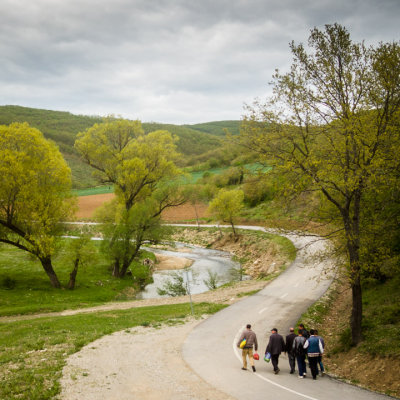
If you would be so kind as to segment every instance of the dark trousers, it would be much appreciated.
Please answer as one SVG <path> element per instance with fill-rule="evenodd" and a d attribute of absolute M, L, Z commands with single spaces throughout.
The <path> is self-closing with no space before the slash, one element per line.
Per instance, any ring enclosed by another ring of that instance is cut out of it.
<path fill-rule="evenodd" d="M 296 356 L 298 367 L 299 372 L 299 376 L 303 376 L 307 372 L 306 370 L 306 366 L 305 355 L 300 355 Z"/>
<path fill-rule="evenodd" d="M 272 354 L 271 357 L 271 361 L 275 372 L 276 371 L 280 368 L 278 368 L 279 354 Z"/>
<path fill-rule="evenodd" d="M 290 371 L 292 374 L 295 370 L 295 355 L 290 353 L 288 353 L 288 357 L 290 369 Z"/>
<path fill-rule="evenodd" d="M 308 357 L 309 362 L 312 376 L 313 378 L 317 378 L 316 377 L 318 373 L 318 356 L 316 357 Z"/>

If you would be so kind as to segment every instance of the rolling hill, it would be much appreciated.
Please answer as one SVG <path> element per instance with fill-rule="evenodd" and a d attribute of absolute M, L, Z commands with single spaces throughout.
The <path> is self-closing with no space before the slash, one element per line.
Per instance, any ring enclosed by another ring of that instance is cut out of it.
<path fill-rule="evenodd" d="M 75 138 L 78 133 L 84 131 L 96 123 L 102 123 L 102 117 L 96 116 L 75 115 L 67 112 L 37 109 L 12 105 L 0 106 L 0 124 L 7 125 L 13 122 L 27 122 L 32 126 L 40 130 L 46 138 L 50 139 L 57 143 L 61 152 L 71 168 L 73 177 L 73 187 L 77 189 L 95 186 L 99 184 L 91 175 L 92 169 L 81 161 L 74 147 Z M 233 134 L 237 132 L 240 121 L 220 121 L 201 124 L 189 125 L 179 125 L 156 123 L 142 123 L 143 128 L 146 133 L 159 129 L 168 130 L 179 138 L 177 145 L 179 151 L 182 155 L 181 166 L 191 165 L 202 155 L 221 147 L 224 128 L 228 128 Z"/>

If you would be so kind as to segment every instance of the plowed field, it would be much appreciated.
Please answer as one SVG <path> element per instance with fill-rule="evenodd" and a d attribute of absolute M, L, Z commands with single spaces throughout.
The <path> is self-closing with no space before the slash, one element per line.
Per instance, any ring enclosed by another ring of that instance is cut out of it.
<path fill-rule="evenodd" d="M 114 193 L 108 193 L 106 194 L 102 194 L 78 197 L 78 206 L 77 219 L 89 219 L 93 218 L 94 211 L 103 204 L 114 197 Z M 196 220 L 196 211 L 194 206 L 190 204 L 186 204 L 181 206 L 168 209 L 162 214 L 163 220 L 170 222 L 188 220 Z M 196 205 L 197 213 L 199 218 L 206 216 L 207 205 L 201 203 Z"/>

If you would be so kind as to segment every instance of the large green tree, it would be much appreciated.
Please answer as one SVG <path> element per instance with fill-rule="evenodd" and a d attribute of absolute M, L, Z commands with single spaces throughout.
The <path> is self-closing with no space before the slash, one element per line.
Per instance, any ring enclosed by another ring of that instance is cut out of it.
<path fill-rule="evenodd" d="M 117 205 L 110 205 L 108 211 L 102 213 L 102 219 L 109 224 L 105 226 L 105 235 L 113 261 L 113 276 L 123 277 L 134 259 L 138 255 L 141 244 L 153 236 L 159 238 L 159 221 L 162 211 L 166 208 L 182 204 L 184 199 L 177 187 L 169 183 L 182 174 L 175 164 L 175 160 L 179 157 L 175 145 L 175 139 L 168 131 L 156 131 L 144 134 L 139 121 L 122 120 L 109 118 L 102 124 L 98 124 L 79 134 L 75 146 L 82 155 L 87 163 L 94 168 L 103 181 L 114 184 L 117 201 Z"/>
<path fill-rule="evenodd" d="M 51 257 L 55 249 L 55 235 L 59 227 L 59 222 L 68 219 L 74 210 L 74 201 L 71 195 L 71 172 L 58 149 L 53 143 L 45 139 L 39 130 L 30 127 L 27 123 L 15 123 L 8 126 L 0 126 L 0 242 L 10 244 L 30 253 L 38 258 L 48 276 L 53 287 L 60 288 L 61 286 L 52 264 Z"/>
<path fill-rule="evenodd" d="M 352 43 L 348 30 L 337 24 L 325 25 L 325 30 L 313 29 L 310 34 L 307 49 L 301 44 L 290 43 L 293 60 L 290 71 L 283 74 L 276 72 L 273 83 L 274 95 L 264 104 L 255 104 L 248 109 L 248 113 L 243 122 L 241 137 L 242 143 L 253 151 L 258 152 L 269 164 L 274 166 L 274 171 L 284 174 L 287 187 L 295 191 L 313 191 L 319 194 L 325 211 L 329 211 L 332 221 L 340 230 L 347 257 L 347 270 L 352 292 L 351 330 L 353 344 L 357 344 L 361 339 L 362 305 L 361 273 L 365 267 L 361 255 L 366 249 L 366 244 L 362 239 L 362 216 L 366 206 L 366 193 L 388 174 L 388 165 L 393 166 L 394 154 L 399 151 L 398 118 L 400 102 L 400 43 L 381 43 L 375 47 L 367 47 L 362 43 Z"/>

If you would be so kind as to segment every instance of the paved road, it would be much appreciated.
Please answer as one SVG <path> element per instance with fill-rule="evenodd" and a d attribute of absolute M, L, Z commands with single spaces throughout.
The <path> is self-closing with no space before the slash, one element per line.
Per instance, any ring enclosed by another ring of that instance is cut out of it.
<path fill-rule="evenodd" d="M 298 249 L 297 258 L 288 269 L 264 289 L 255 295 L 233 305 L 212 316 L 196 327 L 187 338 L 183 346 L 183 357 L 193 370 L 206 381 L 218 389 L 238 399 L 253 400 L 272 398 L 283 400 L 305 399 L 316 400 L 327 400 L 348 399 L 355 400 L 388 399 L 389 397 L 380 395 L 325 377 L 320 378 L 316 381 L 309 379 L 298 380 L 297 375 L 290 375 L 286 357 L 280 356 L 280 375 L 273 375 L 272 365 L 261 360 L 256 363 L 257 373 L 241 370 L 241 355 L 236 346 L 237 339 L 247 323 L 251 323 L 258 336 L 261 359 L 265 349 L 271 328 L 276 327 L 285 336 L 288 332 L 288 328 L 296 322 L 302 313 L 326 291 L 332 280 L 326 273 L 329 261 L 319 261 L 314 255 L 324 250 L 324 242 L 313 237 L 288 235 Z M 254 227 L 248 229 L 263 229 Z"/>

